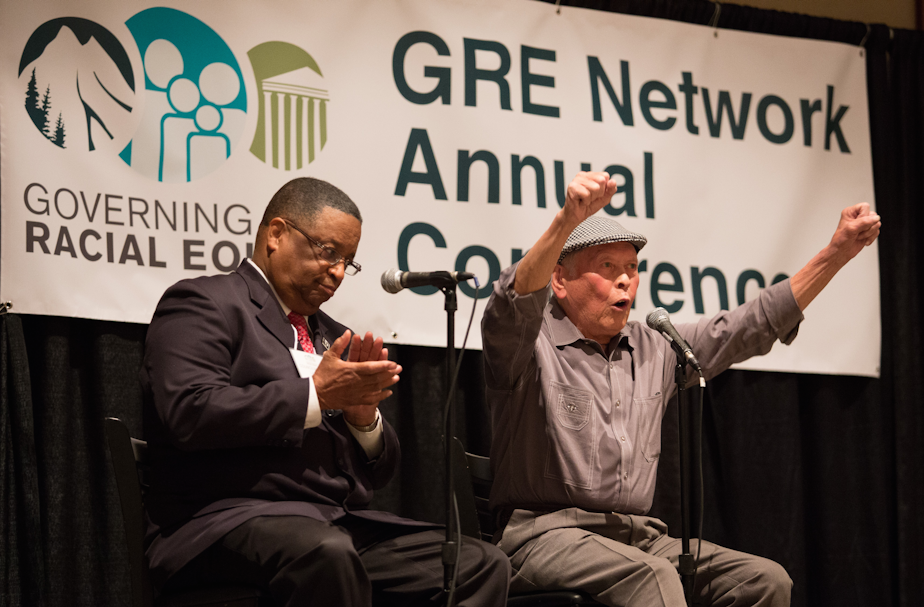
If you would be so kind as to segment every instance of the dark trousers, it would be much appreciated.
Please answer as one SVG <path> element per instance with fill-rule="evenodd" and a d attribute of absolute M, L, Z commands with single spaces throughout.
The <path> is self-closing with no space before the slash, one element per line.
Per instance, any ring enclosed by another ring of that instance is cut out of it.
<path fill-rule="evenodd" d="M 442 604 L 443 569 L 440 553 L 445 532 L 371 521 L 349 515 L 332 523 L 298 516 L 268 516 L 251 519 L 223 537 L 167 581 L 166 589 L 177 589 L 214 583 L 246 583 L 264 588 L 279 606 L 345 607 L 431 605 Z M 469 538 L 464 538 L 459 568 L 455 603 L 460 606 L 505 605 L 510 577 L 510 565 L 506 556 L 493 545 Z"/>

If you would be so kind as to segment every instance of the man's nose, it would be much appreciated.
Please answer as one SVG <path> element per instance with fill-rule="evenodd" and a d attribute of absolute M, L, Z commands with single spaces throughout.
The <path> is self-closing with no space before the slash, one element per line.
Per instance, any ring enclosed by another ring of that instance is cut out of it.
<path fill-rule="evenodd" d="M 332 265 L 328 268 L 328 272 L 334 277 L 338 284 L 344 279 L 345 275 L 345 263 L 342 259 L 337 263 Z"/>

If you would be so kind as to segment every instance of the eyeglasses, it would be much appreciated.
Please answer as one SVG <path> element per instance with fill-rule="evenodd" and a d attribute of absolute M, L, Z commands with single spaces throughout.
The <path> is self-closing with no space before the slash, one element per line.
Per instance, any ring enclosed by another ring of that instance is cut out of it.
<path fill-rule="evenodd" d="M 311 237 L 287 219 L 283 219 L 287 225 L 293 228 L 301 234 L 320 251 L 318 257 L 325 263 L 334 266 L 344 261 L 344 273 L 352 277 L 361 271 L 361 265 L 352 260 L 348 260 L 341 255 L 333 248 L 322 244 Z"/>

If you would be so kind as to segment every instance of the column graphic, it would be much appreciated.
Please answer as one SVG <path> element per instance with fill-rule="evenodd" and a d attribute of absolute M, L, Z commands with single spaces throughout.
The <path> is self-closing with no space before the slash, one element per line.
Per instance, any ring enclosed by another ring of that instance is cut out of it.
<path fill-rule="evenodd" d="M 260 102 L 258 123 L 250 151 L 258 158 L 276 168 L 288 171 L 301 169 L 314 161 L 327 142 L 327 114 L 330 95 L 324 85 L 322 73 L 313 58 L 305 51 L 291 44 L 280 42 L 267 42 L 248 51 L 258 88 Z"/>

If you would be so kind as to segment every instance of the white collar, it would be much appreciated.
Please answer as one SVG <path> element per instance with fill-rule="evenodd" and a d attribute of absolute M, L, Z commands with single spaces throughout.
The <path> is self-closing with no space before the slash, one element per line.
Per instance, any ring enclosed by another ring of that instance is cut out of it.
<path fill-rule="evenodd" d="M 251 258 L 247 258 L 247 260 L 251 265 L 259 274 L 268 285 L 269 285 L 274 296 L 282 308 L 287 317 L 291 310 L 282 300 L 279 296 L 272 284 L 268 280 L 265 274 L 260 268 Z"/>

